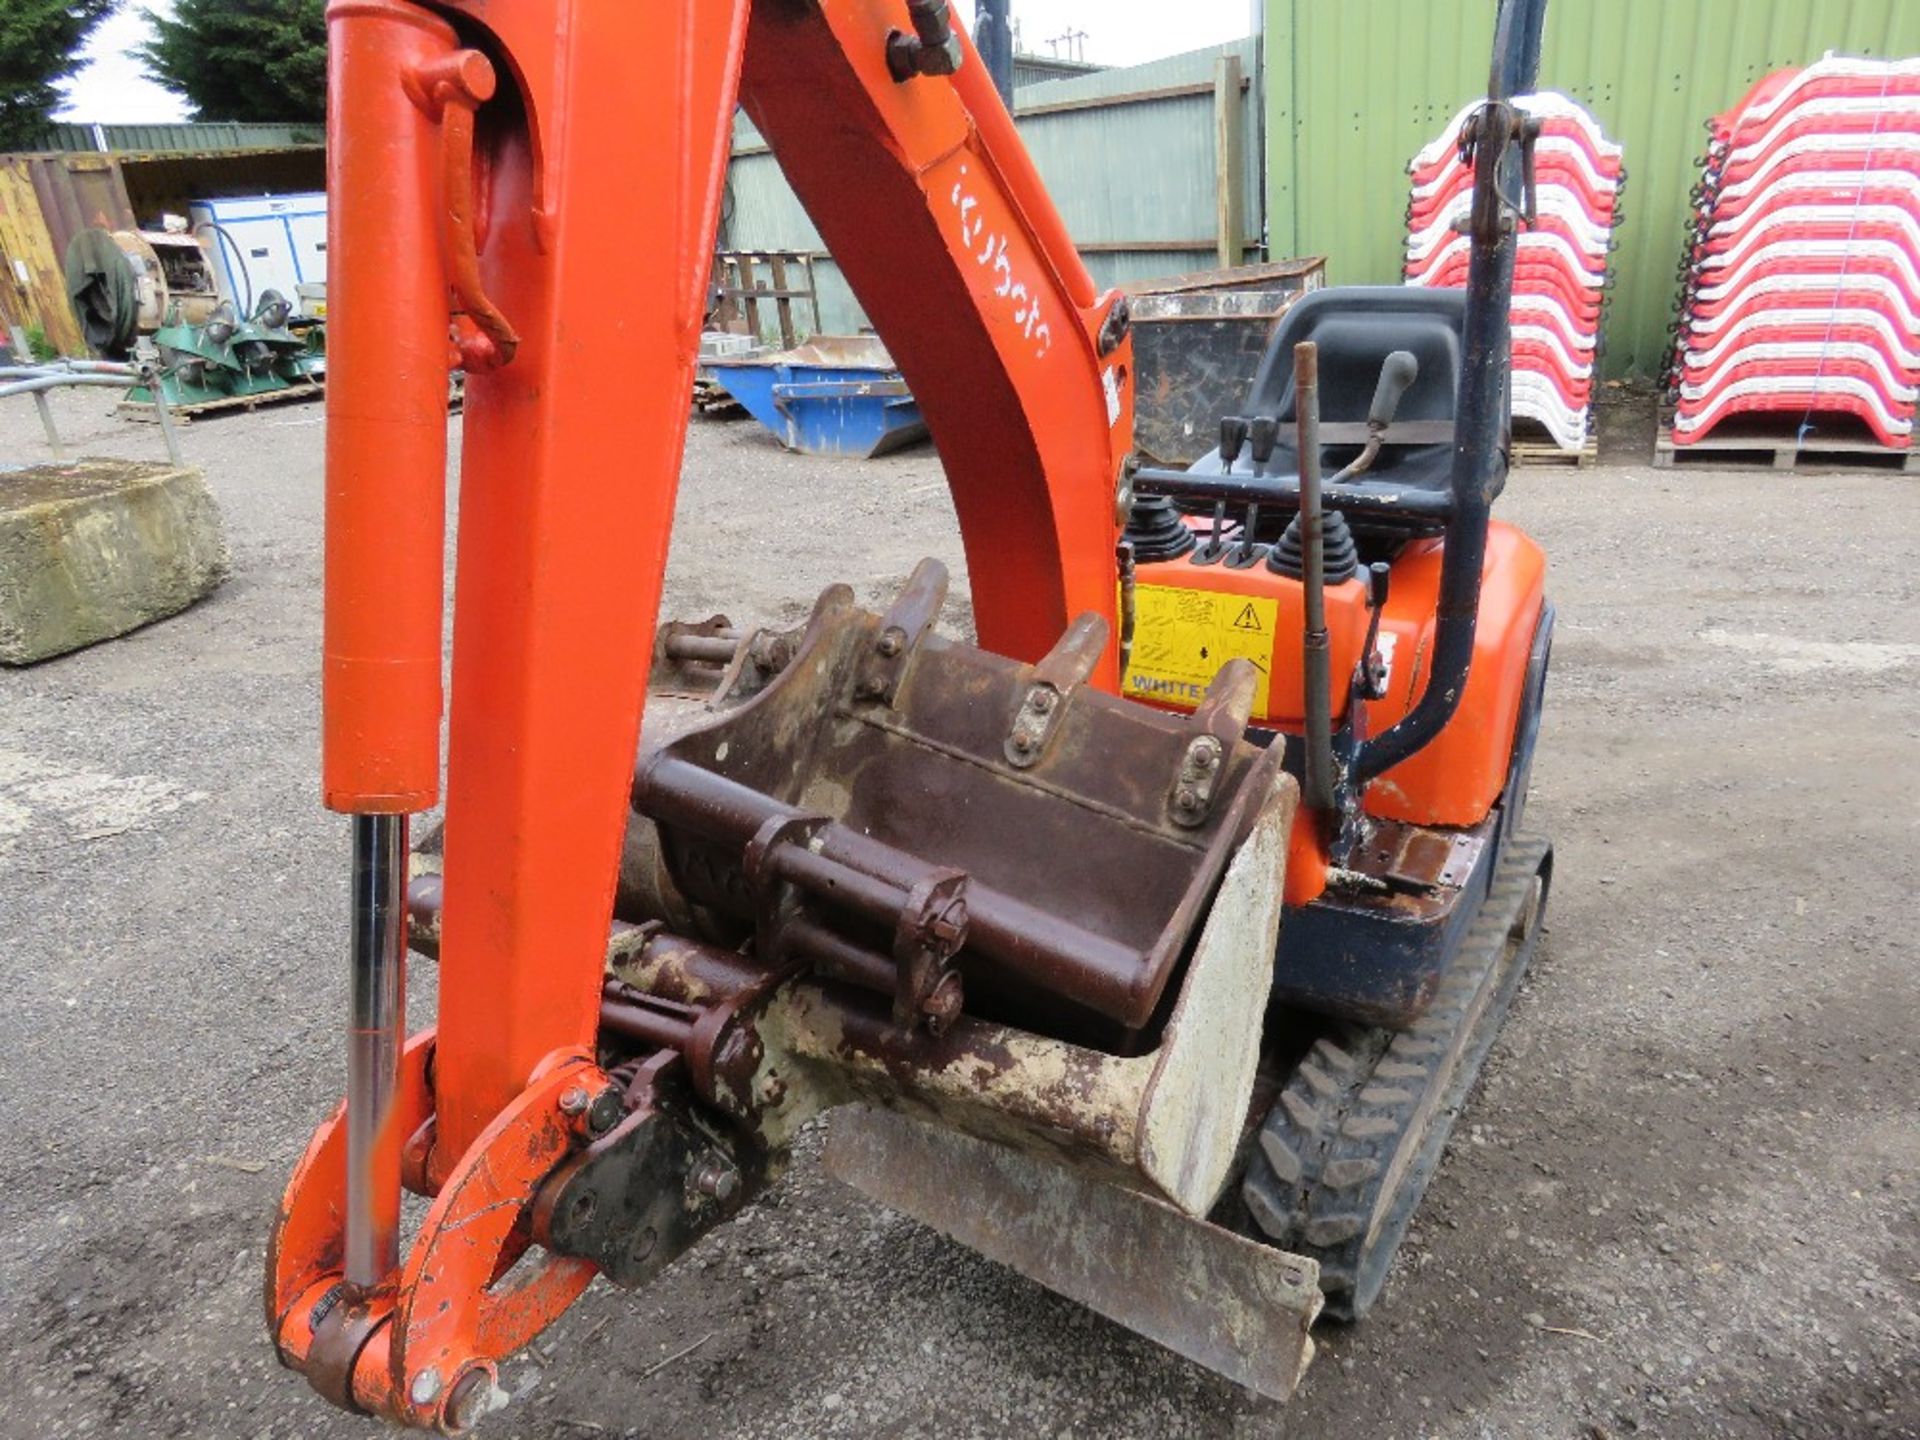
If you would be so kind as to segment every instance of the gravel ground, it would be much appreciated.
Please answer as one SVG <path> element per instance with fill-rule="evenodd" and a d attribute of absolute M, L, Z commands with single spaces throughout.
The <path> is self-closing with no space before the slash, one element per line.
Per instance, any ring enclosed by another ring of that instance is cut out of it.
<path fill-rule="evenodd" d="M 1301 1394 L 1285 1408 L 1257 1400 L 833 1184 L 808 1155 L 773 1197 L 635 1296 L 596 1286 L 508 1377 L 517 1400 L 488 1433 L 512 1436 L 1626 1436 L 1920 1435 L 1920 1077 L 1914 920 L 1920 789 L 1920 480 L 1880 474 L 1802 476 L 1614 465 L 1516 474 L 1501 510 L 1547 543 L 1561 620 L 1532 814 L 1560 847 L 1548 939 L 1373 1320 L 1329 1335 Z M 374 1432 L 328 1410 L 273 1361 L 259 1312 L 262 1249 L 273 1200 L 314 1122 L 342 1089 L 344 823 L 319 809 L 316 783 L 322 409 L 310 405 L 196 424 L 184 437 L 228 515 L 236 572 L 221 594 L 184 617 L 0 681 L 0 1100 L 10 1117 L 0 1155 L 0 1433 L 10 1436 L 333 1437 Z M 866 465 L 790 458 L 748 425 L 694 425 L 667 596 L 671 615 L 792 620 L 836 577 L 879 599 L 923 552 L 958 560 L 950 509 L 931 450 Z M 109 398 L 68 394 L 57 403 L 72 440 L 90 453 L 155 454 L 158 435 L 111 419 Z M 43 455 L 31 407 L 0 410 L 0 460 Z M 1645 418 L 1625 417 L 1617 453 L 1648 454 Z M 412 1013 L 430 1014 L 432 971 L 419 966 Z"/>

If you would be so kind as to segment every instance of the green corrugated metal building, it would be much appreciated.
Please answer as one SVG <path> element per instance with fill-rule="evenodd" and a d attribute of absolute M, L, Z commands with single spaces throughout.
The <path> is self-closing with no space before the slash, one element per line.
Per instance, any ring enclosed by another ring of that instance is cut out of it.
<path fill-rule="evenodd" d="M 1241 232 L 1225 241 L 1237 259 L 1259 258 L 1262 101 L 1258 41 L 1247 38 L 1123 69 L 1096 70 L 1023 88 L 1014 104 L 1021 134 L 1095 281 L 1104 286 L 1201 269 L 1216 264 L 1222 227 Z M 723 249 L 819 251 L 820 239 L 763 141 L 743 115 L 738 120 L 724 212 Z M 825 331 L 846 334 L 866 324 L 865 318 L 831 259 L 822 253 L 814 271 Z M 1230 136 L 1226 161 L 1219 154 L 1221 134 Z M 1221 189 L 1232 198 L 1222 215 Z"/>
<path fill-rule="evenodd" d="M 52 127 L 34 149 L 52 152 L 96 152 L 155 154 L 199 154 L 300 148 L 325 144 L 324 124 L 229 122 L 184 122 L 145 124 L 62 124 Z"/>
<path fill-rule="evenodd" d="M 1654 374 L 1666 346 L 1689 189 L 1696 181 L 1708 117 L 1734 104 L 1754 80 L 1779 67 L 1808 63 L 1829 50 L 1881 57 L 1920 56 L 1920 0 L 1550 0 L 1540 86 L 1572 95 L 1594 112 L 1608 136 L 1625 146 L 1628 175 L 1616 262 L 1617 282 L 1607 328 L 1608 372 Z M 1267 202 L 1270 251 L 1277 255 L 1326 254 L 1332 283 L 1398 281 L 1409 158 L 1486 85 L 1494 0 L 1267 0 Z"/>

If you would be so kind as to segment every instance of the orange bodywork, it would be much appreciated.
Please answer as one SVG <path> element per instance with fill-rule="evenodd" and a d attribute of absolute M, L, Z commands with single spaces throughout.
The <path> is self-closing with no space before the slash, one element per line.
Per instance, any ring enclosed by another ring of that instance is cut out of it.
<path fill-rule="evenodd" d="M 886 67 L 887 35 L 911 28 L 904 0 L 647 0 L 332 1 L 329 7 L 331 375 L 328 448 L 323 793 L 330 808 L 359 814 L 419 812 L 440 795 L 439 728 L 448 721 L 442 958 L 430 1093 L 418 1043 L 402 1114 L 431 1116 L 413 1183 L 439 1195 L 391 1292 L 351 1297 L 362 1337 L 350 1403 L 410 1424 L 444 1424 L 445 1385 L 518 1346 L 563 1309 L 586 1277 L 566 1267 L 502 1302 L 483 1297 L 506 1240 L 492 1232 L 517 1214 L 568 1140 L 553 1114 L 553 1057 L 591 1054 L 620 852 L 736 100 L 760 127 L 887 343 L 937 437 L 960 517 L 982 645 L 1036 661 L 1080 612 L 1115 618 L 1118 476 L 1132 433 L 1132 351 L 1123 329 L 1101 333 L 1119 297 L 1096 292 L 970 45 L 958 76 L 897 83 Z M 322 1129 L 290 1185 L 276 1232 L 268 1307 L 283 1357 L 313 1375 L 314 1310 L 337 1289 L 344 1172 L 338 1118 Z M 455 362 L 468 371 L 449 715 L 441 697 L 447 374 Z M 1095 681 L 1118 683 L 1111 651 Z"/>
<path fill-rule="evenodd" d="M 306 1371 L 335 1403 L 419 1428 L 463 1429 L 450 1408 L 476 1376 L 492 1386 L 498 1358 L 519 1350 L 577 1299 L 596 1273 L 591 1263 L 546 1254 L 516 1269 L 528 1245 L 523 1215 L 537 1187 L 582 1138 L 578 1105 L 570 1118 L 562 1098 L 571 1090 L 583 1095 L 606 1084 L 584 1054 L 561 1052 L 552 1057 L 435 1189 L 435 1198 L 401 1274 L 367 1296 L 349 1294 L 339 1278 L 346 1130 L 344 1106 L 317 1132 L 290 1183 L 269 1248 L 266 1303 L 282 1362 Z M 431 1146 L 434 1095 L 428 1077 L 435 1037 L 426 1031 L 407 1046 L 397 1116 Z M 328 1326 L 353 1328 L 348 1339 L 327 1340 Z"/>
<path fill-rule="evenodd" d="M 1363 793 L 1363 809 L 1380 818 L 1424 825 L 1469 826 L 1484 820 L 1506 783 L 1533 639 L 1542 612 L 1546 566 L 1544 551 L 1520 530 L 1496 520 L 1489 529 L 1472 663 L 1457 711 L 1435 741 L 1376 779 Z M 1443 545 L 1436 538 L 1409 543 L 1392 562 L 1388 600 L 1381 617 L 1379 647 L 1389 660 L 1386 696 L 1366 703 L 1362 734 L 1377 735 L 1406 717 L 1425 690 L 1435 628 Z M 1275 599 L 1278 617 L 1265 722 L 1283 732 L 1299 734 L 1303 708 L 1303 585 L 1258 565 L 1242 570 L 1193 563 L 1190 556 L 1138 567 L 1138 584 Z M 1347 719 L 1349 681 L 1362 653 L 1369 619 L 1363 582 L 1357 579 L 1326 589 L 1335 721 Z M 1304 809 L 1296 819 L 1285 885 L 1289 905 L 1307 904 L 1325 889 L 1327 858 L 1321 818 Z"/>
<path fill-rule="evenodd" d="M 1495 520 L 1489 529 L 1472 663 L 1457 711 L 1435 741 L 1376 779 L 1365 791 L 1363 808 L 1381 818 L 1425 825 L 1469 826 L 1484 819 L 1506 784 L 1531 648 L 1544 603 L 1546 556 L 1537 544 L 1517 528 Z M 1378 734 L 1408 714 L 1426 687 L 1428 657 L 1435 630 L 1442 546 L 1431 539 L 1407 547 L 1394 563 L 1391 593 L 1381 627 L 1383 638 L 1392 634 L 1394 654 L 1385 699 L 1366 703 L 1368 733 Z"/>
<path fill-rule="evenodd" d="M 330 347 L 336 356 L 381 356 L 377 364 L 333 366 L 330 374 L 325 555 L 323 792 L 329 808 L 357 813 L 406 813 L 427 809 L 439 799 L 444 605 L 440 582 L 445 541 L 447 429 L 443 414 L 448 381 L 447 289 L 436 219 L 438 128 L 397 77 L 420 73 L 458 53 L 453 26 L 419 8 L 383 0 L 336 0 L 330 10 L 330 105 L 355 123 L 332 126 L 329 149 Z"/>

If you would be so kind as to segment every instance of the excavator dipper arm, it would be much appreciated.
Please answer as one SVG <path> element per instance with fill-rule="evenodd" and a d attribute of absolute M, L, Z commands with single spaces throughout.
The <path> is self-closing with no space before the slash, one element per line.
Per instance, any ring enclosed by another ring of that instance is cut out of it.
<path fill-rule="evenodd" d="M 924 409 L 956 497 L 982 647 L 1036 662 L 1076 615 L 1116 610 L 1116 496 L 1132 427 L 1131 352 L 1123 301 L 1095 291 L 965 36 L 947 32 L 943 0 L 330 0 L 331 286 L 323 760 L 325 803 L 354 818 L 354 1012 L 347 1103 L 316 1135 L 285 1196 L 269 1260 L 267 1309 L 281 1355 L 335 1402 L 406 1424 L 462 1431 L 487 1408 L 496 1361 L 562 1312 L 593 1274 L 585 1261 L 527 1252 L 531 1198 L 563 1156 L 599 1133 L 615 1087 L 595 1062 L 611 912 L 736 102 L 770 143 Z M 443 718 L 449 729 L 438 1027 L 402 1048 L 400 919 L 407 819 L 439 801 Z M 442 700 L 447 375 L 467 371 L 450 710 Z M 398 1239 L 401 1183 L 434 1201 L 403 1260 Z M 1088 677 L 1109 690 L 1118 678 L 1110 649 Z"/>

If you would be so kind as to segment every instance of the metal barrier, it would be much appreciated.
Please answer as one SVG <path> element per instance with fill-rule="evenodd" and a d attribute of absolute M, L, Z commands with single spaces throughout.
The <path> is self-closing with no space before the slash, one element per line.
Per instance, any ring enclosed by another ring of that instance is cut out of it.
<path fill-rule="evenodd" d="M 177 466 L 183 462 L 170 412 L 161 388 L 159 374 L 151 362 L 128 363 L 64 360 L 51 362 L 0 367 L 0 399 L 23 394 L 33 395 L 55 461 L 63 461 L 68 457 L 47 394 L 60 387 L 111 386 L 123 388 L 131 384 L 145 386 L 151 394 L 170 461 Z"/>

